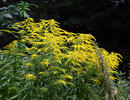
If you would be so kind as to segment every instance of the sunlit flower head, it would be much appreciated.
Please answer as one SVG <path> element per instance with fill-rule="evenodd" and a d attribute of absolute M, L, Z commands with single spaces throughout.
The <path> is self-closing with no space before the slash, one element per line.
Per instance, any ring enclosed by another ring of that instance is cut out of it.
<path fill-rule="evenodd" d="M 31 57 L 33 59 L 40 57 L 36 54 L 32 54 Z"/>
<path fill-rule="evenodd" d="M 30 63 L 26 63 L 26 66 L 33 66 L 33 64 L 29 62 Z"/>
<path fill-rule="evenodd" d="M 46 72 L 39 72 L 39 74 L 44 74 Z"/>
<path fill-rule="evenodd" d="M 24 75 L 26 79 L 30 79 L 31 80 L 36 79 L 36 76 L 32 74 L 26 74 Z"/>

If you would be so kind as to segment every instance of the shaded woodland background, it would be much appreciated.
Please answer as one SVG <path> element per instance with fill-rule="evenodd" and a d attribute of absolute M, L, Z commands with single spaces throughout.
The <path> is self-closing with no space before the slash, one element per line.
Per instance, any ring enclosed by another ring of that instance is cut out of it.
<path fill-rule="evenodd" d="M 120 53 L 124 58 L 123 59 L 123 63 L 120 64 L 119 68 L 122 72 L 126 72 L 128 76 L 130 72 L 130 36 L 129 38 L 130 30 L 130 0 L 126 0 L 122 3 L 121 0 L 21 0 L 27 2 L 29 2 L 28 3 L 37 5 L 38 7 L 34 6 L 30 6 L 30 10 L 27 10 L 29 16 L 23 16 L 19 16 L 19 14 L 13 13 L 8 13 L 11 15 L 10 16 L 6 14 L 6 18 L 2 16 L 3 12 L 2 14 L 3 9 L 0 9 L 0 29 L 5 29 L 9 27 L 12 23 L 23 20 L 26 17 L 31 17 L 35 19 L 37 21 L 40 19 L 54 19 L 59 22 L 61 23 L 61 28 L 65 29 L 65 30 L 77 33 L 89 33 L 95 36 L 100 47 L 102 47 L 109 51 L 112 51 Z M 0 37 L 0 48 L 1 48 L 6 45 L 14 39 L 15 38 L 7 33 L 5 34 L 1 34 Z M 0 8 L 7 7 L 9 7 L 9 5 L 14 5 L 21 1 L 18 0 L 1 0 L 0 3 Z M 118 1 L 117 3 L 113 1 Z M 7 12 L 9 12 L 8 9 L 7 9 Z"/>

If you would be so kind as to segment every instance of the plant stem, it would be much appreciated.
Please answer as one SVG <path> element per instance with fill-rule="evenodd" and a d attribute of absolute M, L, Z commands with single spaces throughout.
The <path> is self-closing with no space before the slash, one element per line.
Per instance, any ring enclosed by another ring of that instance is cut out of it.
<path fill-rule="evenodd" d="M 96 50 L 99 62 L 99 66 L 102 68 L 104 83 L 104 88 L 106 96 L 105 100 L 114 100 L 113 94 L 111 86 L 111 80 L 109 76 L 109 73 L 106 67 L 105 68 L 105 64 L 102 53 L 101 52 L 99 47 L 95 44 L 96 46 L 95 45 L 96 49 Z M 107 95 L 108 95 L 108 96 L 107 97 Z"/>

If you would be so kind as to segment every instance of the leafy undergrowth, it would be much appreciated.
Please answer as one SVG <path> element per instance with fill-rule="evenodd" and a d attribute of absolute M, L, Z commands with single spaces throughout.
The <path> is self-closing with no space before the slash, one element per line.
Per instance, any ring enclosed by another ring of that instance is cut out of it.
<path fill-rule="evenodd" d="M 112 88 L 111 82 L 116 79 L 112 74 L 117 74 L 116 68 L 121 60 L 121 55 L 113 52 L 109 53 L 104 49 L 97 46 L 95 41 L 96 39 L 90 34 L 85 34 L 77 33 L 77 34 L 65 31 L 59 27 L 59 23 L 53 20 L 42 20 L 37 23 L 31 18 L 29 18 L 24 21 L 16 23 L 9 28 L 12 30 L 0 30 L 3 32 L 8 32 L 18 38 L 8 45 L 3 48 L 5 50 L 1 50 L 0 59 L 0 79 L 1 77 L 0 84 L 0 98 L 3 98 L 5 100 L 14 100 L 12 99 L 21 100 L 104 100 L 106 97 L 106 100 L 111 98 L 113 99 L 119 98 L 114 96 L 115 87 Z M 127 98 L 127 94 L 119 93 L 123 98 Z"/>

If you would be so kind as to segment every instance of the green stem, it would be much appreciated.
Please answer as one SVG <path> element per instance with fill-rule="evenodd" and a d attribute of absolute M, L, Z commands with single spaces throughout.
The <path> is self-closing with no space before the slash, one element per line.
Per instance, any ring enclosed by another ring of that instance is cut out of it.
<path fill-rule="evenodd" d="M 105 63 L 103 59 L 103 56 L 101 52 L 99 47 L 96 45 L 95 48 L 96 46 L 96 50 L 99 62 L 99 66 L 102 68 L 104 83 L 104 88 L 106 96 L 105 100 L 114 100 L 113 94 L 111 86 L 111 81 L 110 83 L 111 80 L 109 76 L 109 73 L 106 67 L 105 68 Z M 107 97 L 107 95 L 108 95 L 108 96 Z"/>

